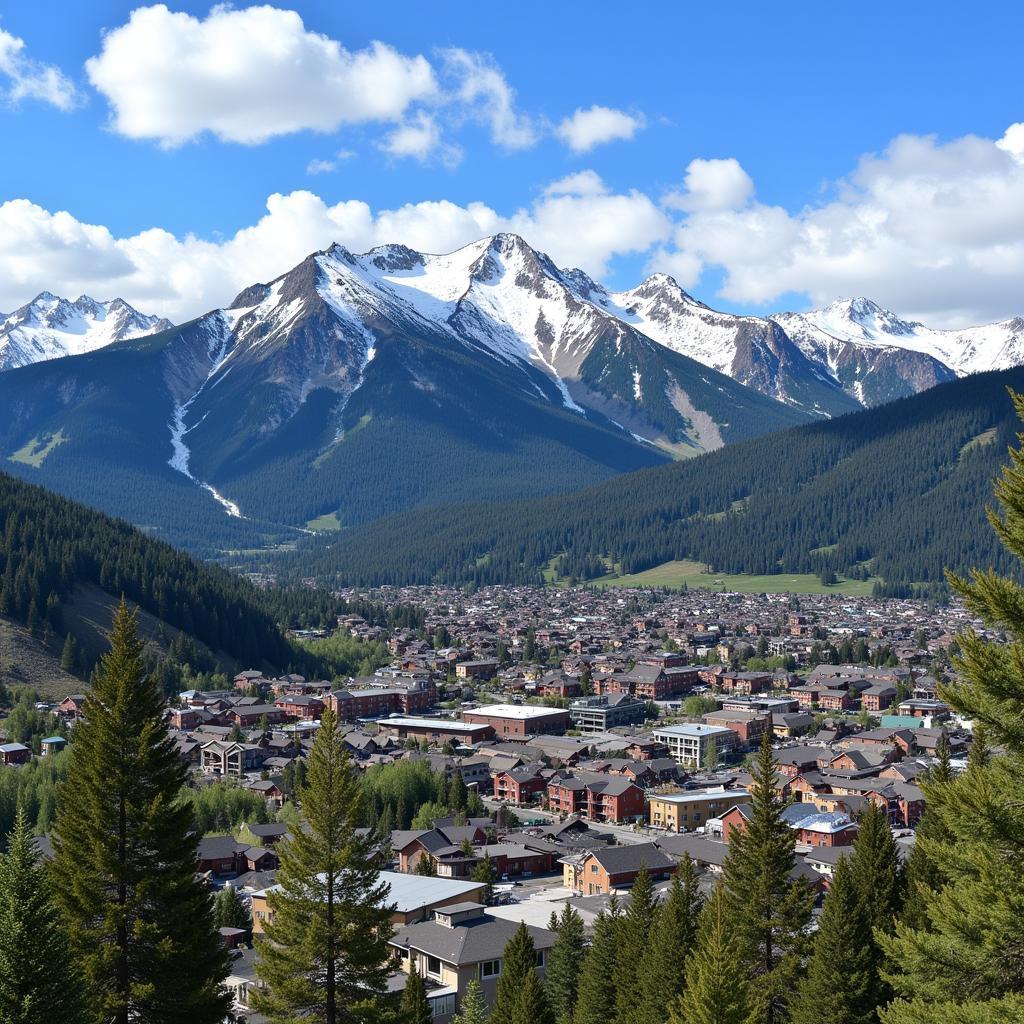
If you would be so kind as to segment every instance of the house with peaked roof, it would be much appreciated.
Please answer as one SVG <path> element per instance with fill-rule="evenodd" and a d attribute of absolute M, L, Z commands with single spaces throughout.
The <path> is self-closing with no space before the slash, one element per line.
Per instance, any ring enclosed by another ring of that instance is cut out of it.
<path fill-rule="evenodd" d="M 563 866 L 563 882 L 566 887 L 585 895 L 609 894 L 614 891 L 631 887 L 643 867 L 653 881 L 667 880 L 678 868 L 677 862 L 654 843 L 643 843 L 597 849 L 570 855 L 559 860 Z"/>

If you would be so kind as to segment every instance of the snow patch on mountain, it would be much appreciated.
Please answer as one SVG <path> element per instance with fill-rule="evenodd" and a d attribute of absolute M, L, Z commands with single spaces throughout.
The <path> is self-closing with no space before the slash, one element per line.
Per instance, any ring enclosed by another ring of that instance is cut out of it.
<path fill-rule="evenodd" d="M 43 291 L 30 302 L 11 313 L 0 317 L 0 371 L 45 360 L 87 353 L 116 342 L 159 332 L 172 326 L 166 319 L 140 313 L 121 299 L 99 302 L 85 295 L 71 301 Z"/>

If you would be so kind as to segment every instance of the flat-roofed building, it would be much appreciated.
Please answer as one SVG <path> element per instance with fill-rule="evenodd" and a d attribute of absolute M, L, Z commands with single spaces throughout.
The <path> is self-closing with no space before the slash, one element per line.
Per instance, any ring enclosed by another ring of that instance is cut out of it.
<path fill-rule="evenodd" d="M 582 733 L 597 733 L 606 732 L 611 728 L 643 723 L 646 712 L 646 702 L 628 694 L 611 694 L 603 696 L 588 697 L 574 702 L 570 705 L 569 712 L 573 727 Z"/>
<path fill-rule="evenodd" d="M 464 711 L 462 716 L 463 722 L 491 728 L 496 737 L 524 737 L 542 734 L 564 734 L 571 722 L 569 710 L 526 704 L 495 704 Z"/>
<path fill-rule="evenodd" d="M 723 787 L 674 793 L 649 793 L 648 798 L 648 821 L 652 827 L 665 829 L 671 832 L 685 832 L 704 827 L 710 818 L 716 818 L 733 806 L 741 804 L 750 804 L 752 800 L 751 794 L 744 790 L 730 790 Z"/>
<path fill-rule="evenodd" d="M 443 744 L 450 740 L 470 744 L 484 741 L 493 737 L 494 731 L 489 725 L 444 719 L 404 717 L 398 716 L 380 720 L 377 724 L 378 732 L 382 735 L 402 739 L 425 740 L 429 743 Z"/>
<path fill-rule="evenodd" d="M 684 723 L 677 725 L 666 726 L 655 730 L 653 736 L 666 745 L 670 754 L 680 764 L 689 767 L 700 767 L 705 763 L 710 746 L 714 746 L 716 759 L 720 760 L 736 749 L 740 741 L 738 734 L 730 729 L 716 726 Z"/>

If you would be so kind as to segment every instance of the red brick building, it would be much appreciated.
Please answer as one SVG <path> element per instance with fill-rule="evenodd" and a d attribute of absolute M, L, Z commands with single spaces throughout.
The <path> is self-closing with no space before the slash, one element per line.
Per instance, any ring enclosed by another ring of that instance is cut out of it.
<path fill-rule="evenodd" d="M 559 772 L 549 780 L 547 787 L 547 809 L 568 815 L 579 815 L 591 821 L 614 823 L 643 820 L 645 812 L 644 790 L 625 777 L 608 776 L 592 773 Z"/>
<path fill-rule="evenodd" d="M 465 723 L 490 726 L 496 737 L 524 738 L 528 736 L 546 734 L 563 735 L 570 726 L 571 718 L 568 710 L 537 705 L 498 704 L 485 706 L 463 712 L 462 718 Z"/>

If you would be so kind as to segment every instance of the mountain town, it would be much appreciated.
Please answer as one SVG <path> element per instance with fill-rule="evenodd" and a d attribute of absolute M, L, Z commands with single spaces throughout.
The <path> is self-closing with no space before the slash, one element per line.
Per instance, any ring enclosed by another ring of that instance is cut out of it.
<path fill-rule="evenodd" d="M 1024 133 L 1019 70 L 1024 7 L 1003 4 L 713 5 L 513 5 L 183 0 L 11 0 L 0 13 L 0 870 L 0 1024 L 1024 1024 Z"/>

